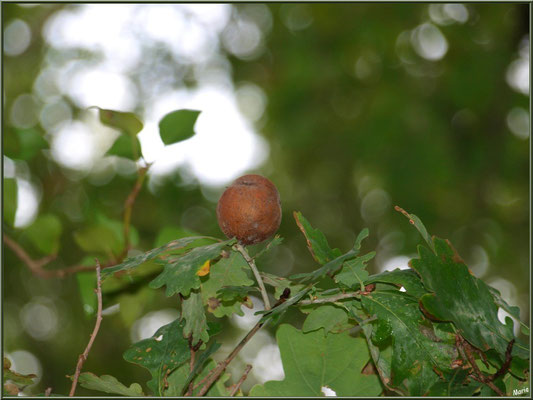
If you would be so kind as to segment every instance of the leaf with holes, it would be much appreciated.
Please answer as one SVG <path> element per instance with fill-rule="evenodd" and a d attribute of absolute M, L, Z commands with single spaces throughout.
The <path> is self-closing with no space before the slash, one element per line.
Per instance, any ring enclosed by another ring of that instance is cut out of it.
<path fill-rule="evenodd" d="M 93 390 L 125 396 L 137 397 L 144 396 L 141 386 L 137 383 L 133 383 L 128 387 L 118 381 L 115 377 L 108 375 L 103 375 L 99 377 L 92 373 L 88 372 L 80 373 L 79 379 L 79 383 L 82 387 Z"/>
<path fill-rule="evenodd" d="M 269 381 L 262 385 L 255 385 L 248 395 L 262 397 L 290 397 L 294 396 L 315 397 L 323 395 L 322 388 L 326 387 L 336 392 L 336 396 L 359 396 L 370 397 L 379 395 L 382 391 L 377 375 L 367 375 L 362 373 L 363 369 L 368 362 L 370 358 L 367 346 L 363 338 L 353 338 L 346 332 L 338 334 L 330 334 L 326 336 L 320 331 L 304 333 L 289 325 L 284 324 L 279 327 L 276 337 L 279 346 L 285 375 L 285 379 L 281 381 Z"/>
<path fill-rule="evenodd" d="M 103 279 L 119 271 L 127 271 L 137 267 L 145 263 L 146 262 L 154 259 L 166 252 L 169 252 L 175 250 L 182 249 L 194 242 L 204 239 L 203 237 L 187 237 L 174 240 L 162 246 L 158 247 L 139 255 L 128 258 L 123 262 L 113 267 L 105 268 L 102 272 L 102 277 Z"/>
<path fill-rule="evenodd" d="M 399 288 L 403 287 L 407 293 L 417 298 L 417 299 L 428 292 L 422 283 L 420 278 L 415 271 L 408 269 L 396 269 L 392 271 L 387 271 L 371 276 L 366 280 L 365 284 L 376 283 L 382 283 L 391 284 Z"/>
<path fill-rule="evenodd" d="M 361 297 L 362 304 L 369 317 L 376 316 L 377 320 L 372 323 L 372 340 L 376 345 L 392 340 L 393 351 L 391 369 L 392 385 L 402 387 L 405 383 L 410 395 L 417 396 L 425 395 L 433 384 L 439 380 L 439 376 L 435 371 L 442 373 L 450 370 L 455 354 L 453 345 L 442 341 L 435 335 L 431 324 L 425 319 L 419 309 L 418 302 L 412 297 L 399 291 L 382 290 Z"/>
<path fill-rule="evenodd" d="M 140 365 L 149 370 L 153 378 L 147 384 L 154 396 L 162 396 L 165 380 L 171 372 L 187 361 L 190 357 L 188 342 L 183 335 L 183 331 L 184 323 L 178 319 L 162 327 L 150 338 L 142 340 L 134 344 L 125 352 L 123 356 L 126 361 Z"/>
<path fill-rule="evenodd" d="M 250 279 L 247 272 L 249 268 L 247 263 L 240 253 L 232 251 L 228 258 L 223 258 L 211 267 L 210 273 L 206 276 L 201 278 L 201 284 L 203 303 L 208 306 L 208 311 L 212 313 L 218 318 L 231 315 L 235 313 L 239 315 L 244 315 L 240 305 L 246 301 L 246 294 L 237 294 L 231 297 L 226 293 L 225 298 L 218 294 L 218 291 L 228 286 L 235 286 L 247 289 L 255 283 Z"/>
<path fill-rule="evenodd" d="M 410 265 L 420 276 L 424 285 L 430 293 L 423 295 L 420 299 L 420 303 L 428 313 L 438 320 L 453 322 L 460 334 L 472 344 L 483 351 L 495 349 L 503 362 L 508 343 L 514 338 L 512 323 L 502 324 L 498 318 L 498 306 L 495 302 L 494 295 L 486 284 L 471 274 L 467 267 L 448 241 L 437 238 L 433 238 L 436 254 L 423 246 L 419 246 L 419 258 L 411 260 Z M 529 358 L 529 350 L 527 345 L 517 341 L 513 347 L 512 354 L 525 359 Z"/>
<path fill-rule="evenodd" d="M 226 241 L 195 248 L 184 255 L 180 256 L 173 260 L 167 262 L 162 273 L 149 283 L 150 288 L 158 288 L 166 284 L 166 296 L 171 296 L 176 293 L 180 293 L 185 296 L 189 295 L 190 290 L 200 288 L 201 283 L 200 278 L 197 274 L 199 268 L 207 261 L 219 257 L 224 247 L 229 246 L 236 242 L 234 238 Z"/>

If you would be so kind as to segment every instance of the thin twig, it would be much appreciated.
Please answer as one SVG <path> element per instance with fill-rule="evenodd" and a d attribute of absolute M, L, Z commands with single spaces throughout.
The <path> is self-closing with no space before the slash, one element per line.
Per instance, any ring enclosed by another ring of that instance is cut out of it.
<path fill-rule="evenodd" d="M 92 333 L 89 341 L 86 348 L 83 353 L 79 356 L 74 376 L 73 381 L 69 395 L 70 397 L 74 396 L 79 377 L 83 364 L 87 358 L 93 344 L 98 333 L 102 319 L 102 300 L 101 277 L 101 267 L 97 258 L 96 261 L 96 267 L 97 285 L 96 292 L 98 304 L 96 321 L 95 326 Z"/>
<path fill-rule="evenodd" d="M 130 239 L 129 235 L 131 218 L 132 210 L 136 199 L 141 189 L 148 170 L 151 164 L 146 165 L 148 166 L 138 169 L 138 176 L 134 186 L 132 190 L 128 196 L 124 204 L 123 228 L 124 240 L 124 248 L 123 252 L 119 258 L 120 261 L 125 258 L 130 248 Z"/>
<path fill-rule="evenodd" d="M 249 373 L 252 368 L 252 365 L 248 364 L 245 369 L 242 376 L 241 377 L 237 383 L 236 383 L 231 391 L 229 396 L 232 397 L 237 393 L 243 383 L 246 379 Z"/>
<path fill-rule="evenodd" d="M 299 302 L 299 305 L 320 304 L 323 303 L 335 302 L 339 300 L 350 298 L 355 298 L 360 296 L 362 291 L 358 291 L 356 292 L 340 293 L 340 294 L 330 297 L 313 299 L 303 300 Z"/>
<path fill-rule="evenodd" d="M 60 278 L 83 271 L 91 271 L 95 269 L 95 266 L 76 265 L 62 269 L 50 270 L 43 269 L 43 267 L 55 259 L 56 255 L 47 256 L 38 260 L 32 259 L 24 249 L 16 242 L 4 233 L 3 238 L 3 242 L 16 254 L 18 258 L 26 264 L 32 273 L 42 278 Z"/>
<path fill-rule="evenodd" d="M 46 396 L 44 397 L 49 397 L 52 391 L 52 387 L 48 387 L 45 391 L 44 395 Z"/>
<path fill-rule="evenodd" d="M 509 369 L 512 359 L 512 349 L 516 339 L 512 339 L 509 343 L 506 350 L 505 356 L 505 360 L 504 362 L 498 371 L 489 377 L 489 378 L 492 382 L 500 376 L 505 374 Z"/>
<path fill-rule="evenodd" d="M 204 384 L 203 382 L 198 383 L 203 385 L 197 396 L 203 396 L 209 390 L 211 386 L 220 376 L 224 371 L 229 364 L 236 356 L 240 351 L 250 340 L 257 332 L 263 326 L 264 322 L 258 322 L 247 334 L 239 343 L 234 349 L 226 358 L 226 359 L 219 363 L 215 369 L 206 378 Z"/>
<path fill-rule="evenodd" d="M 194 368 L 195 360 L 196 350 L 195 346 L 192 345 L 192 341 L 193 339 L 192 334 L 191 334 L 188 339 L 189 346 L 190 350 L 190 373 L 192 373 Z M 193 380 L 191 380 L 188 390 L 185 396 L 189 396 L 192 395 L 194 384 Z"/>
<path fill-rule="evenodd" d="M 271 308 L 267 292 L 261 277 L 257 268 L 255 264 L 254 259 L 250 257 L 248 253 L 241 243 L 236 243 L 234 248 L 241 253 L 250 267 L 256 279 L 260 289 L 262 297 L 264 302 L 265 310 L 270 310 Z"/>
<path fill-rule="evenodd" d="M 460 345 L 458 348 L 461 354 L 464 355 L 470 364 L 474 372 L 474 374 L 469 375 L 475 380 L 488 386 L 496 393 L 500 396 L 505 396 L 505 394 L 493 383 L 491 378 L 484 375 L 480 370 L 476 362 L 471 350 L 471 346 L 459 333 L 456 337 L 456 343 Z"/>

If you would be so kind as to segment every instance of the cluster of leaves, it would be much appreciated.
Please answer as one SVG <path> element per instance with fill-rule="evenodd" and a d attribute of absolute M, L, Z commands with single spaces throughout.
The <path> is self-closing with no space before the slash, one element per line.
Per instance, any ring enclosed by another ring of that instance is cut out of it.
<path fill-rule="evenodd" d="M 415 396 L 458 396 L 507 394 L 529 383 L 529 347 L 515 334 L 511 317 L 503 323 L 497 317 L 500 306 L 517 318 L 519 310 L 506 304 L 497 291 L 473 276 L 448 241 L 430 236 L 418 218 L 404 212 L 429 246 L 418 246 L 418 258 L 411 260 L 409 270 L 393 270 L 370 276 L 365 266 L 375 252 L 361 254 L 362 241 L 370 234 L 366 228 L 359 234 L 353 247 L 345 253 L 331 248 L 322 232 L 316 229 L 299 213 L 294 214 L 297 224 L 305 236 L 309 250 L 319 266 L 315 271 L 284 278 L 262 272 L 264 283 L 271 288 L 278 301 L 272 310 L 257 312 L 263 315 L 259 323 L 278 323 L 288 307 L 296 307 L 307 316 L 301 328 L 281 323 L 276 335 L 286 378 L 254 386 L 248 395 L 261 397 L 320 396 L 327 387 L 340 396 L 410 395 Z M 181 300 L 181 316 L 174 321 L 160 328 L 152 337 L 133 344 L 124 354 L 124 359 L 148 369 L 152 377 L 146 386 L 154 396 L 198 395 L 209 374 L 218 366 L 210 356 L 221 346 L 212 338 L 220 331 L 220 325 L 208 322 L 207 314 L 219 318 L 242 313 L 241 306 L 250 306 L 249 292 L 256 290 L 247 262 L 234 246 L 235 240 L 211 240 L 210 244 L 193 237 L 176 240 L 103 270 L 104 278 L 131 273 L 154 260 L 164 268 L 148 285 L 153 288 L 166 287 L 166 296 L 178 295 Z M 136 382 L 128 388 L 112 377 L 83 373 L 80 378 L 81 386 L 110 393 L 133 396 L 145 395 Z M 225 373 L 206 393 L 211 396 L 226 396 L 230 392 L 225 383 L 230 377 Z M 277 236 L 270 242 L 265 251 L 281 241 Z M 529 331 L 523 325 L 523 332 L 528 335 Z"/>
<path fill-rule="evenodd" d="M 8 358 L 4 357 L 3 360 L 3 395 L 7 395 L 16 396 L 27 386 L 34 384 L 34 380 L 37 376 L 33 374 L 24 375 L 16 372 L 11 369 L 12 367 L 11 362 Z"/>

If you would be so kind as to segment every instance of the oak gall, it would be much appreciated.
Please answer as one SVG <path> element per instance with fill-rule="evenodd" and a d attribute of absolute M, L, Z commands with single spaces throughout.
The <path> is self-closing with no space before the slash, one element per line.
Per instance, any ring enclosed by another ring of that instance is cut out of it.
<path fill-rule="evenodd" d="M 281 221 L 281 204 L 278 190 L 272 182 L 263 176 L 252 174 L 242 176 L 234 181 L 224 192 L 218 202 L 216 211 L 219 225 L 223 233 L 228 237 L 238 239 L 240 243 L 247 245 L 260 243 L 274 234 L 279 228 Z"/>

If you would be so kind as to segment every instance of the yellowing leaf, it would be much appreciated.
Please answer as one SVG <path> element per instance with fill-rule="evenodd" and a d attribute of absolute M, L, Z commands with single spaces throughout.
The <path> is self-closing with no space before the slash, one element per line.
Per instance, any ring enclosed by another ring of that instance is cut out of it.
<path fill-rule="evenodd" d="M 200 268 L 197 272 L 196 275 L 201 276 L 206 276 L 210 271 L 210 260 L 207 260 Z"/>

